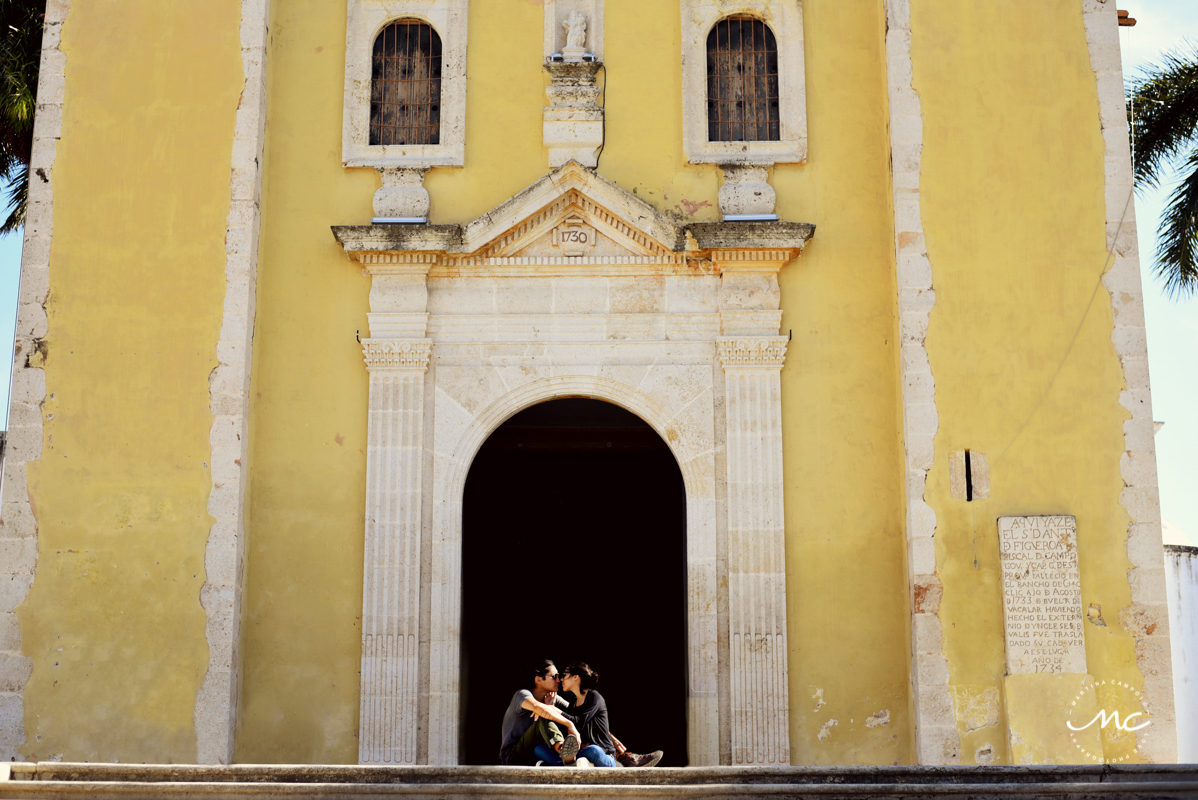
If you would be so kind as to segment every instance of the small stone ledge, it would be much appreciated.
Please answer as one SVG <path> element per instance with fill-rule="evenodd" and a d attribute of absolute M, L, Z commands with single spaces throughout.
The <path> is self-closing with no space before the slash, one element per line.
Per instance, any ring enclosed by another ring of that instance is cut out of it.
<path fill-rule="evenodd" d="M 425 252 L 458 251 L 463 247 L 463 227 L 455 225 L 396 224 L 382 224 L 378 225 L 332 226 L 333 235 L 347 253 L 368 252 L 421 251 Z"/>
<path fill-rule="evenodd" d="M 765 222 L 740 222 L 694 223 L 687 225 L 686 230 L 693 236 L 700 250 L 727 249 L 801 248 L 814 236 L 815 226 L 811 224 L 779 221 Z"/>

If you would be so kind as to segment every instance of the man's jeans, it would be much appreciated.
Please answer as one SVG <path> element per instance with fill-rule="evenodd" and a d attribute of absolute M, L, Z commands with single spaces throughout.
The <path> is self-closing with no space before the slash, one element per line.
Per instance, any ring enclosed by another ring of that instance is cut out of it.
<path fill-rule="evenodd" d="M 596 767 L 620 767 L 619 763 L 599 747 L 595 745 L 588 745 L 579 751 L 576 758 L 585 758 Z M 535 748 L 536 759 L 543 761 L 547 766 L 563 766 L 563 761 L 554 748 L 543 744 L 538 744 Z"/>
<path fill-rule="evenodd" d="M 556 723 L 543 719 L 536 719 L 509 752 L 504 765 L 523 766 L 532 766 L 539 757 L 536 752 L 536 748 L 546 747 L 556 755 L 555 744 L 565 741 L 565 736 L 561 729 Z"/>

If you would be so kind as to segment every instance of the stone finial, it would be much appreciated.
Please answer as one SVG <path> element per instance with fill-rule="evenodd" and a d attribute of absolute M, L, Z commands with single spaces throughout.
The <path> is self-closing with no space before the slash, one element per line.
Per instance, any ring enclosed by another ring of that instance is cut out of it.
<path fill-rule="evenodd" d="M 566 45 L 561 52 L 565 61 L 581 61 L 586 52 L 585 47 L 587 20 L 585 15 L 578 11 L 573 11 L 562 24 L 566 31 Z"/>
<path fill-rule="evenodd" d="M 374 218 L 392 218 L 423 219 L 427 220 L 430 208 L 430 196 L 422 184 L 427 168 L 381 168 L 377 170 L 382 178 L 382 187 L 374 193 L 373 202 Z"/>
<path fill-rule="evenodd" d="M 725 181 L 718 194 L 719 205 L 721 213 L 725 218 L 730 217 L 752 215 L 773 215 L 776 201 L 775 190 L 767 183 L 768 175 L 766 167 L 762 166 L 742 164 L 726 164 L 721 166 L 723 170 Z"/>

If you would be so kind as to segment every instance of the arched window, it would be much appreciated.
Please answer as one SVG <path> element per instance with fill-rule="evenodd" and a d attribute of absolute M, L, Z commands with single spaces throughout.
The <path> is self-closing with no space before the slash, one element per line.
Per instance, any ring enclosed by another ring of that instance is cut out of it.
<path fill-rule="evenodd" d="M 778 141 L 780 136 L 778 54 L 775 35 L 767 25 L 752 17 L 738 16 L 720 20 L 712 29 L 707 39 L 708 99 L 708 141 Z"/>
<path fill-rule="evenodd" d="M 402 19 L 390 23 L 380 32 L 374 42 L 372 66 L 369 144 L 374 145 L 437 145 L 440 139 L 442 48 L 441 38 L 429 24 L 414 19 Z"/>

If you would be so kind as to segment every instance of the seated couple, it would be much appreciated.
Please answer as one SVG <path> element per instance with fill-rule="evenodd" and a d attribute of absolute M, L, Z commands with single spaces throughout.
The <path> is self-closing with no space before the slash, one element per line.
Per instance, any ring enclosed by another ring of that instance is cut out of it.
<path fill-rule="evenodd" d="M 504 716 L 502 728 L 501 764 L 517 766 L 543 765 L 552 766 L 636 767 L 653 766 L 663 757 L 661 750 L 645 755 L 631 754 L 609 730 L 607 707 L 604 698 L 594 689 L 599 677 L 585 662 L 573 662 L 559 674 L 553 660 L 543 660 L 533 665 L 532 688 L 517 690 Z M 559 695 L 560 691 L 570 691 L 577 700 L 571 704 Z"/>

